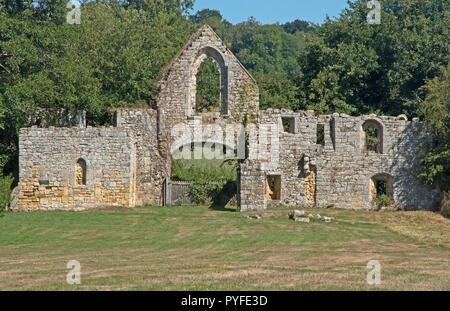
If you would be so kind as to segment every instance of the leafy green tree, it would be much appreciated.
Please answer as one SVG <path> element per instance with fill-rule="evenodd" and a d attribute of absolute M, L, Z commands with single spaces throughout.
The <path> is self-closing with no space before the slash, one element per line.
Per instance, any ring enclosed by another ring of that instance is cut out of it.
<path fill-rule="evenodd" d="M 206 59 L 200 66 L 199 70 L 197 74 L 197 82 L 196 107 L 197 111 L 214 111 L 220 111 L 220 75 L 218 69 L 215 64 L 211 59 Z"/>
<path fill-rule="evenodd" d="M 204 9 L 199 11 L 195 14 L 190 16 L 189 17 L 190 20 L 197 24 L 207 23 L 207 21 L 212 20 L 217 20 L 221 22 L 222 22 L 223 18 L 222 14 L 217 10 Z"/>
<path fill-rule="evenodd" d="M 37 7 L 28 2 L 8 1 L 2 3 L 0 15 L 0 169 L 6 174 L 13 172 L 17 179 L 18 157 L 18 132 L 21 127 L 30 126 L 38 113 L 45 109 L 51 109 L 43 116 L 46 125 L 52 121 L 52 111 L 63 109 L 73 112 L 82 109 L 87 110 L 88 122 L 92 125 L 102 125 L 110 122 L 110 109 L 119 106 L 130 106 L 151 102 L 160 69 L 167 65 L 183 45 L 194 29 L 194 25 L 182 16 L 192 1 L 176 1 L 146 0 L 144 9 L 136 9 L 126 3 L 115 1 L 95 1 L 85 2 L 81 7 L 81 24 L 71 25 L 60 21 L 66 15 L 65 2 L 49 1 L 42 1 Z"/>
<path fill-rule="evenodd" d="M 348 2 L 349 7 L 335 20 L 328 19 L 324 24 L 316 29 L 316 35 L 308 38 L 305 49 L 300 53 L 298 61 L 302 72 L 298 79 L 300 108 L 311 108 L 321 112 L 330 112 L 337 111 L 355 114 L 370 113 L 381 113 L 395 115 L 402 113 L 412 116 L 417 114 L 410 103 L 420 96 L 419 89 L 427 79 L 435 77 L 438 66 L 448 64 L 449 51 L 448 40 L 448 30 L 450 6 L 449 1 L 425 0 L 381 0 L 381 25 L 369 24 L 366 19 L 368 12 L 367 1 L 357 0 Z"/>
<path fill-rule="evenodd" d="M 282 25 L 283 28 L 285 32 L 292 34 L 294 34 L 298 32 L 314 32 L 314 31 L 316 27 L 317 26 L 312 23 L 307 21 L 296 19 L 298 20 L 296 20 L 292 22 L 288 22 Z"/>
<path fill-rule="evenodd" d="M 443 192 L 450 192 L 450 96 L 450 69 L 442 67 L 438 76 L 430 80 L 420 89 L 425 95 L 425 99 L 418 104 L 418 113 L 428 124 L 433 131 L 434 142 L 425 151 L 425 155 L 421 163 L 421 168 L 418 175 L 424 183 L 431 185 L 438 186 Z"/>
<path fill-rule="evenodd" d="M 257 80 L 260 91 L 260 109 L 266 109 L 270 108 L 279 109 L 294 109 L 297 105 L 297 97 L 298 89 L 293 81 L 285 78 L 281 78 L 275 75 L 259 73 L 257 72 L 255 75 L 255 79 Z"/>
<path fill-rule="evenodd" d="M 143 10 L 150 13 L 157 15 L 161 13 L 166 14 L 170 14 L 180 16 L 187 13 L 192 9 L 194 4 L 194 0 L 126 0 L 122 1 L 115 2 L 128 9 L 132 9 Z M 111 1 L 97 1 L 100 2 L 107 2 L 111 3 Z"/>

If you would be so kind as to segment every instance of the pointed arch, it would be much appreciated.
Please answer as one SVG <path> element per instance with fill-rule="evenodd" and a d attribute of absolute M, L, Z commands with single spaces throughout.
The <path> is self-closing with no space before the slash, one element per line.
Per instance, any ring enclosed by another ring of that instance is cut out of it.
<path fill-rule="evenodd" d="M 188 108 L 188 115 L 192 115 L 195 113 L 196 107 L 195 108 L 196 103 L 197 85 L 196 76 L 201 65 L 208 57 L 212 60 L 217 67 L 220 77 L 220 112 L 224 115 L 228 114 L 228 76 L 228 68 L 225 56 L 217 49 L 211 46 L 206 46 L 199 49 L 190 67 L 189 78 L 189 85 Z"/>

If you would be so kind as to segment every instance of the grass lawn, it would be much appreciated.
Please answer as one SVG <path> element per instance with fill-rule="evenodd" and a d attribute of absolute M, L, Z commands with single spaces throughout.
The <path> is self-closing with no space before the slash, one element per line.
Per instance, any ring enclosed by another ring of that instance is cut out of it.
<path fill-rule="evenodd" d="M 144 207 L 129 209 L 124 208 L 81 212 L 46 212 L 8 213 L 0 218 L 0 290 L 358 290 L 450 290 L 450 220 L 432 212 L 375 212 L 329 209 L 304 209 L 309 212 L 335 217 L 335 221 L 328 224 L 315 219 L 310 223 L 295 223 L 287 218 L 288 209 L 268 209 L 274 217 L 247 219 L 243 213 L 210 209 L 206 207 Z M 81 264 L 81 285 L 66 284 L 67 264 L 68 260 L 78 260 Z M 371 260 L 378 260 L 381 265 L 381 285 L 367 285 L 367 263 Z"/>

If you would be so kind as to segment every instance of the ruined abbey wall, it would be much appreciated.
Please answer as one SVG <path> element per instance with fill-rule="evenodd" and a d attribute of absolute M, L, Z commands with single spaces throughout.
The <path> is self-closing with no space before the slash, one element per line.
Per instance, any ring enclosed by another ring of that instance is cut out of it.
<path fill-rule="evenodd" d="M 419 164 L 419 152 L 422 145 L 430 141 L 431 137 L 422 123 L 417 121 L 407 121 L 405 117 L 378 117 L 374 115 L 354 117 L 343 114 L 338 114 L 315 116 L 313 112 L 296 112 L 269 109 L 261 112 L 260 124 L 274 124 L 278 126 L 280 150 L 278 163 L 265 163 L 264 159 L 259 161 L 250 161 L 241 167 L 241 189 L 248 189 L 242 193 L 241 209 L 257 209 L 261 206 L 279 205 L 288 206 L 313 206 L 363 209 L 376 208 L 374 200 L 374 179 L 386 180 L 395 201 L 395 207 L 409 209 L 432 209 L 438 202 L 438 192 L 422 185 L 415 175 Z M 363 128 L 366 123 L 378 125 L 380 130 L 380 153 L 364 149 L 365 140 Z M 269 175 L 280 179 L 280 198 L 273 199 L 267 198 L 267 191 L 262 191 Z M 323 140 L 318 144 L 318 125 L 323 127 Z M 286 132 L 282 124 L 283 120 L 291 122 L 290 132 Z"/>
<path fill-rule="evenodd" d="M 165 157 L 161 156 L 157 134 L 158 128 L 157 111 L 153 109 L 118 109 L 115 115 L 115 126 L 126 129 L 133 135 L 135 144 L 136 154 L 136 179 L 135 183 L 136 189 L 136 205 L 163 205 L 162 196 L 163 186 L 165 178 L 169 176 L 170 164 Z"/>
<path fill-rule="evenodd" d="M 253 78 L 209 26 L 204 26 L 194 34 L 176 57 L 161 73 L 155 106 L 143 109 L 123 108 L 115 111 L 114 127 L 104 128 L 86 127 L 85 114 L 81 112 L 69 118 L 56 118 L 63 120 L 60 128 L 22 128 L 19 139 L 19 183 L 12 206 L 14 210 L 56 209 L 75 210 L 105 206 L 164 205 L 164 191 L 171 174 L 171 155 L 185 145 L 214 141 L 231 127 L 245 126 L 249 132 L 244 144 L 247 151 L 246 157 L 240 159 L 237 171 L 237 202 L 241 210 L 263 209 L 272 205 L 330 207 L 364 209 L 376 209 L 375 198 L 383 185 L 386 194 L 394 199 L 393 207 L 409 209 L 433 209 L 439 198 L 438 192 L 420 184 L 416 176 L 420 158 L 419 151 L 424 143 L 430 142 L 431 136 L 422 123 L 416 120 L 408 121 L 405 116 L 393 117 L 378 117 L 374 115 L 353 117 L 344 114 L 316 115 L 311 111 L 259 110 L 259 90 Z M 196 110 L 196 74 L 201 64 L 207 58 L 212 59 L 217 66 L 220 76 L 220 106 L 216 111 L 205 112 Z M 224 144 L 232 149 L 238 145 L 237 136 Z M 188 130 L 188 137 L 175 131 L 180 126 Z M 369 139 L 368 129 L 375 130 L 377 137 Z M 219 135 L 214 136 L 214 128 L 219 130 Z"/>
<path fill-rule="evenodd" d="M 124 206 L 129 207 L 135 205 L 135 173 L 136 167 L 135 144 L 130 132 L 121 128 L 51 128 L 21 128 L 19 146 L 20 150 L 19 161 L 19 170 L 20 178 L 18 188 L 18 200 L 15 210 L 53 210 L 57 209 L 74 210 L 105 206 Z"/>

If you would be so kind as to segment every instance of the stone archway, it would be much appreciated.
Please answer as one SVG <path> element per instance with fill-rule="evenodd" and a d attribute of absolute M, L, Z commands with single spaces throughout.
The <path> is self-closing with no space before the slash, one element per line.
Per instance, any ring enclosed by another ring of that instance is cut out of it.
<path fill-rule="evenodd" d="M 196 110 L 195 108 L 196 102 L 197 85 L 196 76 L 201 64 L 208 58 L 212 60 L 215 64 L 219 70 L 220 80 L 220 113 L 224 115 L 228 114 L 228 68 L 226 64 L 225 58 L 219 50 L 210 46 L 205 47 L 200 49 L 195 57 L 190 69 L 189 83 L 189 87 L 188 106 L 189 115 L 194 115 Z"/>
<path fill-rule="evenodd" d="M 384 136 L 385 136 L 383 124 L 379 121 L 375 119 L 369 119 L 365 120 L 361 127 L 360 137 L 361 141 L 361 153 L 365 153 L 374 152 L 380 154 L 384 154 Z"/>
<path fill-rule="evenodd" d="M 393 178 L 390 174 L 384 173 L 380 173 L 372 176 L 369 181 L 369 185 L 370 201 L 372 205 L 376 205 L 377 198 L 383 194 L 387 200 L 389 198 L 393 200 L 394 196 L 393 182 Z"/>

